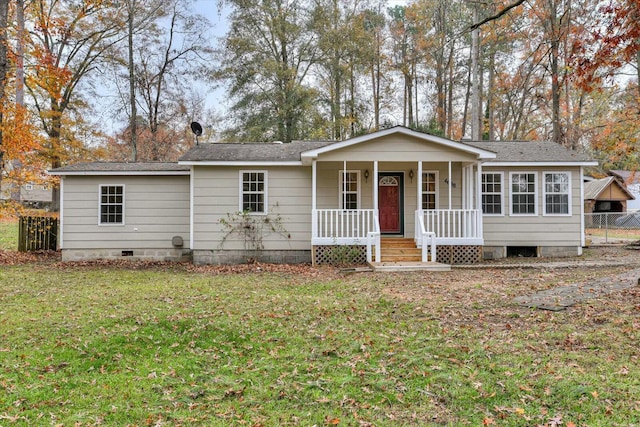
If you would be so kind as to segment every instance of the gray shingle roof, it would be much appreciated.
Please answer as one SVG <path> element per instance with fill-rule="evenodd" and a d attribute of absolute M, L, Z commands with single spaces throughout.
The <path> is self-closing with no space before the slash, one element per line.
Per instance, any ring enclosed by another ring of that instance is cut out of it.
<path fill-rule="evenodd" d="M 625 193 L 629 196 L 629 201 L 636 198 L 629 192 L 626 189 L 614 176 L 610 176 L 605 178 L 595 180 L 584 183 L 584 200 L 593 200 L 597 199 L 604 190 L 610 185 L 616 185 Z"/>
<path fill-rule="evenodd" d="M 631 184 L 636 184 L 640 183 L 640 171 L 615 170 L 610 170 L 608 174 L 621 178 L 624 183 L 628 185 Z"/>
<path fill-rule="evenodd" d="M 48 171 L 53 174 L 77 173 L 86 172 L 147 172 L 151 173 L 174 172 L 186 172 L 190 170 L 189 166 L 183 165 L 173 162 L 84 162 L 65 166 Z"/>
<path fill-rule="evenodd" d="M 556 143 L 547 141 L 478 141 L 470 142 L 464 141 L 465 144 L 491 151 L 497 154 L 496 158 L 490 162 L 588 162 L 592 160 L 587 154 L 578 152 L 567 148 Z"/>
<path fill-rule="evenodd" d="M 245 161 L 249 162 L 256 161 L 300 161 L 302 152 L 319 148 L 334 143 L 330 141 L 296 141 L 289 143 L 222 143 L 202 144 L 191 149 L 184 155 L 180 159 L 180 161 L 204 161 Z"/>

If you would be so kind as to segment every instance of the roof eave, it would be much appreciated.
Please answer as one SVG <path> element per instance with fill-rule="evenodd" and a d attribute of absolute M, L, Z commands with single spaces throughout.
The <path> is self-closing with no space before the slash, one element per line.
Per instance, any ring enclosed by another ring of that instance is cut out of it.
<path fill-rule="evenodd" d="M 493 162 L 489 162 L 483 163 L 484 166 L 495 167 L 517 166 L 520 167 L 555 167 L 570 166 L 574 167 L 581 166 L 597 166 L 599 163 L 596 161 L 530 161 L 526 162 L 510 161 L 499 161 Z"/>
<path fill-rule="evenodd" d="M 249 167 L 262 166 L 299 166 L 303 165 L 303 161 L 239 161 L 235 160 L 231 161 L 218 160 L 214 161 L 204 161 L 190 160 L 188 161 L 180 161 L 177 163 L 181 165 L 198 166 L 245 166 Z"/>
<path fill-rule="evenodd" d="M 315 149 L 306 151 L 301 153 L 301 157 L 303 162 L 315 159 L 321 154 L 355 145 L 382 137 L 395 134 L 401 134 L 415 137 L 422 140 L 436 143 L 450 148 L 454 148 L 469 153 L 476 154 L 479 159 L 492 159 L 496 158 L 496 153 L 459 142 L 440 137 L 419 132 L 409 129 L 401 127 L 394 127 L 369 134 L 356 137 Z"/>
<path fill-rule="evenodd" d="M 109 175 L 126 176 L 146 176 L 150 175 L 165 176 L 187 176 L 191 174 L 190 170 L 180 171 L 56 171 L 49 170 L 47 173 L 53 176 L 105 176 Z"/>

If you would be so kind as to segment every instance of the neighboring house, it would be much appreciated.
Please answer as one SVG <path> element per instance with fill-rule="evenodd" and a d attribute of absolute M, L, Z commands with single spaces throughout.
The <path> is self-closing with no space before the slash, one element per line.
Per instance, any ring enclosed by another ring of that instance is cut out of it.
<path fill-rule="evenodd" d="M 620 179 L 624 184 L 629 192 L 634 196 L 634 200 L 630 200 L 627 204 L 627 210 L 631 211 L 640 210 L 640 171 L 611 170 L 608 173 L 609 175 L 614 176 Z"/>
<path fill-rule="evenodd" d="M 398 127 L 338 142 L 312 142 L 237 144 L 202 144 L 191 149 L 176 163 L 87 163 L 58 168 L 49 173 L 61 176 L 61 244 L 64 260 L 129 256 L 157 259 L 175 259 L 190 255 L 195 263 L 241 263 L 248 258 L 246 239 L 229 234 L 223 222 L 238 211 L 251 211 L 247 218 L 266 224 L 279 220 L 286 232 L 263 235 L 261 259 L 270 262 L 329 262 L 340 247 L 351 248 L 371 261 L 390 259 L 394 251 L 418 253 L 418 261 L 438 260 L 449 263 L 467 263 L 529 251 L 540 256 L 580 256 L 584 244 L 583 195 L 583 167 L 597 165 L 586 156 L 549 142 L 459 142 Z M 413 248 L 407 250 L 390 247 L 394 241 L 410 242 Z"/>
<path fill-rule="evenodd" d="M 619 213 L 627 211 L 627 203 L 634 200 L 635 198 L 620 181 L 620 180 L 613 175 L 608 177 L 589 181 L 584 183 L 584 193 L 585 213 Z"/>
<path fill-rule="evenodd" d="M 19 187 L 13 183 L 8 183 L 4 179 L 0 189 L 0 200 L 14 200 L 21 203 L 26 206 L 37 208 L 45 208 L 52 204 L 52 190 L 48 185 L 29 183 L 24 184 Z"/>

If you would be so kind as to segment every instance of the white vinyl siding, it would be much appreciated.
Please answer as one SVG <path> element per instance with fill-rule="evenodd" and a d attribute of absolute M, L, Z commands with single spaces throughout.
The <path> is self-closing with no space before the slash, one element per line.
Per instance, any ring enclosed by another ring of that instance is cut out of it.
<path fill-rule="evenodd" d="M 99 214 L 98 221 L 99 225 L 124 225 L 124 214 L 125 210 L 124 195 L 124 185 L 99 185 Z"/>
<path fill-rule="evenodd" d="M 243 212 L 246 211 L 252 214 L 267 214 L 268 209 L 267 184 L 268 175 L 266 171 L 256 171 L 242 170 L 240 173 L 240 191 L 241 193 L 239 210 Z"/>
<path fill-rule="evenodd" d="M 510 205 L 511 209 L 510 211 L 511 215 L 524 215 L 533 216 L 537 215 L 538 210 L 537 209 L 537 172 L 511 172 L 510 177 L 511 201 Z"/>
<path fill-rule="evenodd" d="M 72 250 L 111 249 L 115 250 L 160 249 L 173 248 L 172 239 L 176 235 L 183 238 L 185 250 L 189 245 L 189 176 L 132 176 L 128 177 L 116 176 L 68 176 L 64 178 L 63 207 L 64 223 L 63 248 Z M 122 186 L 125 190 L 123 194 L 124 199 L 123 224 L 107 227 L 99 225 L 101 197 L 100 186 Z"/>
<path fill-rule="evenodd" d="M 511 185 L 510 174 L 515 173 L 532 173 L 530 167 L 520 169 L 516 167 L 483 167 L 483 173 L 504 173 L 504 208 L 508 210 L 504 216 L 490 215 L 483 215 L 483 231 L 485 246 L 520 246 L 575 247 L 581 245 L 581 190 L 580 172 L 578 167 L 570 169 L 564 166 L 556 168 L 548 167 L 537 172 L 542 182 L 543 172 L 570 172 L 570 208 L 571 215 L 508 215 L 510 207 L 505 203 L 509 203 Z M 536 202 L 539 210 L 543 208 L 543 184 L 539 181 Z"/>
<path fill-rule="evenodd" d="M 226 219 L 228 214 L 236 214 L 242 205 L 241 200 L 242 191 L 238 187 L 240 167 L 224 167 L 194 166 L 194 194 L 193 232 L 194 234 L 194 250 L 244 250 L 245 242 L 235 234 L 227 236 L 227 231 L 220 225 L 220 219 Z M 271 233 L 263 238 L 264 250 L 309 250 L 311 239 L 311 168 L 276 166 L 265 168 L 260 171 L 267 172 L 267 197 L 265 204 L 270 220 L 279 218 L 282 225 L 290 237 L 283 236 L 277 233 Z"/>
<path fill-rule="evenodd" d="M 571 199 L 571 187 L 570 189 L 571 175 L 569 172 L 544 172 L 543 187 L 543 209 L 544 215 L 571 215 L 570 201 Z"/>
<path fill-rule="evenodd" d="M 438 209 L 438 178 L 439 174 L 438 171 L 426 171 L 422 173 L 422 210 L 431 210 Z"/>
<path fill-rule="evenodd" d="M 503 186 L 503 178 L 504 176 L 502 172 L 484 172 L 482 175 L 482 208 L 483 214 L 487 216 L 492 215 L 499 216 L 503 216 L 503 201 L 504 197 Z"/>
<path fill-rule="evenodd" d="M 360 208 L 360 171 L 350 170 L 346 171 L 342 170 L 339 173 L 339 190 L 340 198 L 339 203 L 340 209 L 353 210 Z"/>

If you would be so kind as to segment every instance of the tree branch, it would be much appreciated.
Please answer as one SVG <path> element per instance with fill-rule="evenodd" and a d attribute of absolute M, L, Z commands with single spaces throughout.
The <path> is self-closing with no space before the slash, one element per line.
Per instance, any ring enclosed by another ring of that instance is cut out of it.
<path fill-rule="evenodd" d="M 524 3 L 527 0 L 516 0 L 515 2 L 507 6 L 495 14 L 486 18 L 481 21 L 470 26 L 468 29 L 472 31 L 477 29 L 483 25 L 489 22 L 496 20 L 500 18 L 507 13 L 512 9 Z"/>

